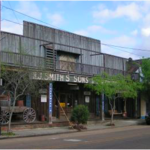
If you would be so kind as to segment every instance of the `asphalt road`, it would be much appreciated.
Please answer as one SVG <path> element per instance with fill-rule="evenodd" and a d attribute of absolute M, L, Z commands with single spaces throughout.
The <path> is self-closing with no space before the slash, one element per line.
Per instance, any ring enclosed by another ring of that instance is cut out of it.
<path fill-rule="evenodd" d="M 77 149 L 75 148 L 82 149 L 97 149 L 95 148 L 102 149 L 114 149 L 112 148 L 119 149 L 127 149 L 125 148 L 132 149 L 130 148 L 139 149 L 150 149 L 150 126 L 142 125 L 138 125 L 140 126 L 132 126 L 116 128 L 99 130 L 89 131 L 80 132 L 68 134 L 64 134 L 47 136 L 34 137 L 22 138 L 6 139 L 0 140 L 0 149 Z"/>

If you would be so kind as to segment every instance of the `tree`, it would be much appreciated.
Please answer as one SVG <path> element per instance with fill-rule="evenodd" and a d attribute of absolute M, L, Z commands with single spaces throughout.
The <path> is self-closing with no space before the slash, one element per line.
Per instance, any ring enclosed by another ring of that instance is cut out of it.
<path fill-rule="evenodd" d="M 97 95 L 105 94 L 105 96 L 109 99 L 109 103 L 111 108 L 111 120 L 110 124 L 112 125 L 113 124 L 113 120 L 115 108 L 115 103 L 116 99 L 121 98 L 127 99 L 128 98 L 136 98 L 137 96 L 138 90 L 141 87 L 139 83 L 132 80 L 130 76 L 124 76 L 120 74 L 112 76 L 111 76 L 106 73 L 102 73 L 101 75 L 96 76 L 92 78 L 92 81 L 93 83 L 88 84 L 85 86 L 96 92 Z"/>
<path fill-rule="evenodd" d="M 6 90 L 10 90 L 13 95 L 13 102 L 11 108 L 12 108 L 10 112 L 8 128 L 8 132 L 11 132 L 11 123 L 12 117 L 15 107 L 16 102 L 19 98 L 25 94 L 30 93 L 30 95 L 35 95 L 35 96 L 40 93 L 38 92 L 39 88 L 40 87 L 45 83 L 37 81 L 30 79 L 30 76 L 32 72 L 30 69 L 21 67 L 16 69 L 11 70 L 13 69 L 6 68 L 3 64 L 2 69 L 2 77 L 4 81 L 5 82 L 3 87 L 5 91 Z"/>
<path fill-rule="evenodd" d="M 142 62 L 141 67 L 142 73 L 141 77 L 143 86 L 142 92 L 142 96 L 143 96 L 145 100 L 149 100 L 150 96 L 150 58 L 146 58 L 148 59 L 142 59 Z"/>

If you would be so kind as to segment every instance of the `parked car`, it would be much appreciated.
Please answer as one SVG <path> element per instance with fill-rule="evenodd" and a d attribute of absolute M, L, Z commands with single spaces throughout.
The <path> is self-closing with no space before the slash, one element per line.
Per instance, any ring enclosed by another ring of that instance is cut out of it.
<path fill-rule="evenodd" d="M 146 124 L 149 125 L 150 125 L 150 111 L 145 117 Z"/>

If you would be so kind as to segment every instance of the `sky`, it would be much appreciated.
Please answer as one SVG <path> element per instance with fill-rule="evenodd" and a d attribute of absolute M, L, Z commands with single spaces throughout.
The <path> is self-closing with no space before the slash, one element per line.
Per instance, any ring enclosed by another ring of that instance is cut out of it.
<path fill-rule="evenodd" d="M 5 31 L 20 34 L 23 32 L 22 26 L 23 20 L 37 23 L 56 28 L 93 38 L 100 40 L 102 44 L 108 44 L 134 48 L 141 49 L 146 51 L 135 50 L 131 49 L 125 49 L 114 47 L 107 46 L 103 45 L 101 47 L 101 52 L 110 54 L 127 58 L 139 59 L 143 57 L 150 57 L 150 1 L 2 1 L 2 30 Z M 20 14 L 11 10 L 5 8 L 4 6 L 18 11 L 47 23 L 47 24 L 43 23 Z M 8 21 L 19 23 L 20 24 L 16 24 Z"/>

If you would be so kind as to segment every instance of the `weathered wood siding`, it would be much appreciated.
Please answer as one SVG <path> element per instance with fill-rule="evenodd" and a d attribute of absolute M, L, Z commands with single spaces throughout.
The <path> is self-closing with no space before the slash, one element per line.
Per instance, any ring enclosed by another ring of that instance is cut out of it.
<path fill-rule="evenodd" d="M 110 68 L 114 69 L 121 70 L 125 71 L 126 69 L 126 63 L 127 59 L 123 58 L 110 55 L 105 54 L 104 56 L 105 58 L 104 57 L 105 62 L 105 66 L 106 68 Z"/>
<path fill-rule="evenodd" d="M 34 55 L 35 56 L 45 57 L 45 51 L 43 46 L 39 46 L 41 45 L 45 43 L 47 43 L 39 40 L 30 39 L 25 37 L 21 37 L 21 51 L 26 54 Z"/>
<path fill-rule="evenodd" d="M 10 50 L 10 52 L 19 53 L 20 46 L 19 41 L 20 39 L 18 35 L 10 34 L 4 33 L 6 32 L 1 32 L 1 40 L 2 38 L 1 42 L 1 46 L 0 44 L 1 48 L 1 51 L 5 51 L 9 52 Z"/>
<path fill-rule="evenodd" d="M 17 35 L 5 32 L 1 32 L 1 35 L 3 39 L 2 38 L 1 45 L 1 51 L 10 52 L 25 54 L 30 55 L 42 57 L 45 57 L 45 51 L 43 46 L 39 46 L 41 45 L 47 43 L 39 40 L 32 39 L 19 35 Z"/>
<path fill-rule="evenodd" d="M 23 65 L 21 66 L 35 67 L 35 69 L 40 68 L 38 67 L 42 68 L 45 67 L 45 52 L 44 47 L 41 47 L 40 45 L 45 43 L 45 42 L 38 40 L 30 39 L 23 36 L 9 33 L 5 32 L 1 32 L 1 34 L 2 38 L 0 47 L 2 52 L 7 52 L 5 53 L 1 53 L 1 61 L 9 65 L 13 65 L 18 66 Z"/>
<path fill-rule="evenodd" d="M 24 36 L 30 37 L 33 38 L 37 38 L 41 40 L 44 40 L 55 43 L 59 43 L 54 45 L 55 50 L 60 50 L 72 53 L 80 54 L 79 59 L 79 63 L 87 64 L 89 65 L 102 66 L 103 68 L 104 64 L 106 68 L 118 69 L 119 70 L 124 71 L 126 68 L 126 59 L 121 58 L 105 54 L 105 59 L 103 55 L 91 56 L 91 54 L 95 54 L 95 52 L 101 52 L 101 50 L 100 41 L 98 40 L 82 36 L 68 32 L 41 25 L 40 25 L 33 23 L 28 22 L 24 22 L 24 28 L 23 32 Z M 78 48 L 73 48 L 76 47 Z"/>
<path fill-rule="evenodd" d="M 49 43 L 55 43 L 54 46 L 55 51 L 59 50 L 62 51 L 79 54 L 78 66 L 80 71 L 79 72 L 83 71 L 83 73 L 97 74 L 105 70 L 103 68 L 104 66 L 108 72 L 112 72 L 112 74 L 124 71 L 126 71 L 126 59 L 119 57 L 114 56 L 105 54 L 103 54 L 92 56 L 91 55 L 101 51 L 100 46 L 100 42 L 101 41 L 90 38 L 71 33 L 64 31 L 59 30 L 48 27 L 27 22 L 24 22 L 24 34 L 23 36 L 5 32 L 1 32 L 2 37 L 1 44 L 1 51 L 18 53 L 23 54 L 36 56 L 45 58 L 44 57 L 46 56 L 46 52 L 44 46 L 45 44 L 49 44 L 48 46 L 53 45 Z M 81 67 L 81 65 L 80 64 L 86 64 Z M 115 70 L 119 70 L 120 71 L 115 71 Z"/>
<path fill-rule="evenodd" d="M 100 42 L 99 40 L 94 39 L 82 36 L 72 33 L 56 29 L 49 27 L 28 22 L 24 22 L 23 33 L 24 36 L 28 36 L 29 37 L 41 39 L 41 40 L 45 40 L 51 42 L 67 45 L 65 46 L 55 45 L 55 49 L 62 50 L 70 52 L 80 53 L 80 51 L 78 50 L 83 48 L 84 49 L 90 50 L 94 51 L 99 52 L 101 51 Z M 80 49 L 74 48 L 70 48 L 72 47 L 71 46 L 76 46 Z M 69 46 L 70 46 L 70 47 L 66 47 Z"/>

